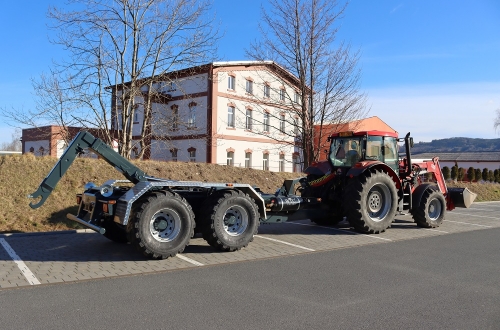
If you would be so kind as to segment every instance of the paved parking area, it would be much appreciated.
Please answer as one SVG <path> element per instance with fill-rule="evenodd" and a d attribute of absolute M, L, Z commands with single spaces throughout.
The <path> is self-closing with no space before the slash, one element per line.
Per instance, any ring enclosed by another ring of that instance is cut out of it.
<path fill-rule="evenodd" d="M 374 244 L 390 244 L 391 242 L 477 230 L 486 230 L 500 227 L 500 201 L 499 202 L 475 203 L 470 209 L 457 209 L 447 213 L 446 219 L 441 227 L 434 229 L 417 228 L 409 215 L 398 216 L 390 229 L 379 235 L 365 235 L 354 232 L 345 224 L 341 224 L 337 227 L 323 227 L 315 225 L 307 220 L 281 224 L 260 225 L 259 233 L 248 247 L 236 252 L 226 253 L 214 251 L 201 237 L 196 236 L 183 253 L 173 258 L 159 261 L 146 260 L 130 245 L 113 243 L 95 232 L 62 232 L 35 234 L 0 235 L 0 288 L 4 288 L 66 282 L 183 269 L 277 257 Z"/>

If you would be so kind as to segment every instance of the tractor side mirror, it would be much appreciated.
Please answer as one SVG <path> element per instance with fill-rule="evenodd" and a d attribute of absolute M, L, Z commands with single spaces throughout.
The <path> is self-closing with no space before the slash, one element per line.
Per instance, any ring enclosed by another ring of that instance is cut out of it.
<path fill-rule="evenodd" d="M 413 137 L 410 137 L 409 142 L 410 148 L 413 148 L 414 144 Z"/>

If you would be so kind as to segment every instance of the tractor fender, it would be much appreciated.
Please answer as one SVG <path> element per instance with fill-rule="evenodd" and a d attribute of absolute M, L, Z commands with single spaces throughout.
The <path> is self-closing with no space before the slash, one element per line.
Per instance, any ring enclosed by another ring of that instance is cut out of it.
<path fill-rule="evenodd" d="M 439 191 L 439 187 L 435 184 L 431 183 L 424 183 L 416 187 L 412 193 L 412 204 L 414 208 L 419 206 L 423 195 L 428 189 L 432 190 Z"/>
<path fill-rule="evenodd" d="M 366 171 L 371 170 L 369 171 L 375 170 L 382 171 L 386 173 L 391 177 L 395 184 L 397 189 L 400 189 L 401 185 L 400 178 L 393 169 L 386 164 L 382 162 L 378 161 L 362 161 L 355 164 L 346 174 L 348 178 L 352 178 L 358 176 Z"/>

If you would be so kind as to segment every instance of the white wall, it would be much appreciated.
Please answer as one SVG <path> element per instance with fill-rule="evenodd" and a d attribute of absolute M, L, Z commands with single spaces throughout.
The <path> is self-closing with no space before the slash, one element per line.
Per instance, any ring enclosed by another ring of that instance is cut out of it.
<path fill-rule="evenodd" d="M 194 139 L 192 140 L 173 140 L 169 141 L 151 140 L 151 160 L 173 161 L 172 160 L 170 149 L 177 148 L 177 161 L 182 162 L 186 162 L 190 161 L 188 149 L 191 148 L 196 148 L 196 162 L 206 162 L 206 144 L 207 144 L 205 139 Z"/>

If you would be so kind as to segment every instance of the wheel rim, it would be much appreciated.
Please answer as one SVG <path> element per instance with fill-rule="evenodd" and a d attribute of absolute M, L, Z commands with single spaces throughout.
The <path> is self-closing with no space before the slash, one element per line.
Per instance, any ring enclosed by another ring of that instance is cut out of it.
<path fill-rule="evenodd" d="M 377 184 L 371 188 L 368 195 L 367 204 L 368 213 L 371 219 L 376 222 L 382 221 L 386 217 L 390 210 L 392 202 L 390 190 L 386 185 L 382 184 Z"/>
<path fill-rule="evenodd" d="M 439 200 L 437 199 L 433 199 L 429 204 L 428 210 L 429 218 L 434 221 L 437 220 L 440 216 L 442 212 L 442 206 Z"/>
<path fill-rule="evenodd" d="M 232 236 L 236 236 L 240 235 L 245 232 L 248 226 L 249 218 L 247 211 L 243 207 L 239 206 L 232 206 L 226 210 L 224 217 L 223 224 L 224 229 L 226 233 Z"/>
<path fill-rule="evenodd" d="M 152 237 L 158 241 L 163 242 L 169 242 L 176 238 L 180 232 L 181 226 L 181 219 L 178 213 L 171 209 L 166 208 L 160 210 L 154 214 L 150 221 L 150 225 L 149 227 Z"/>

